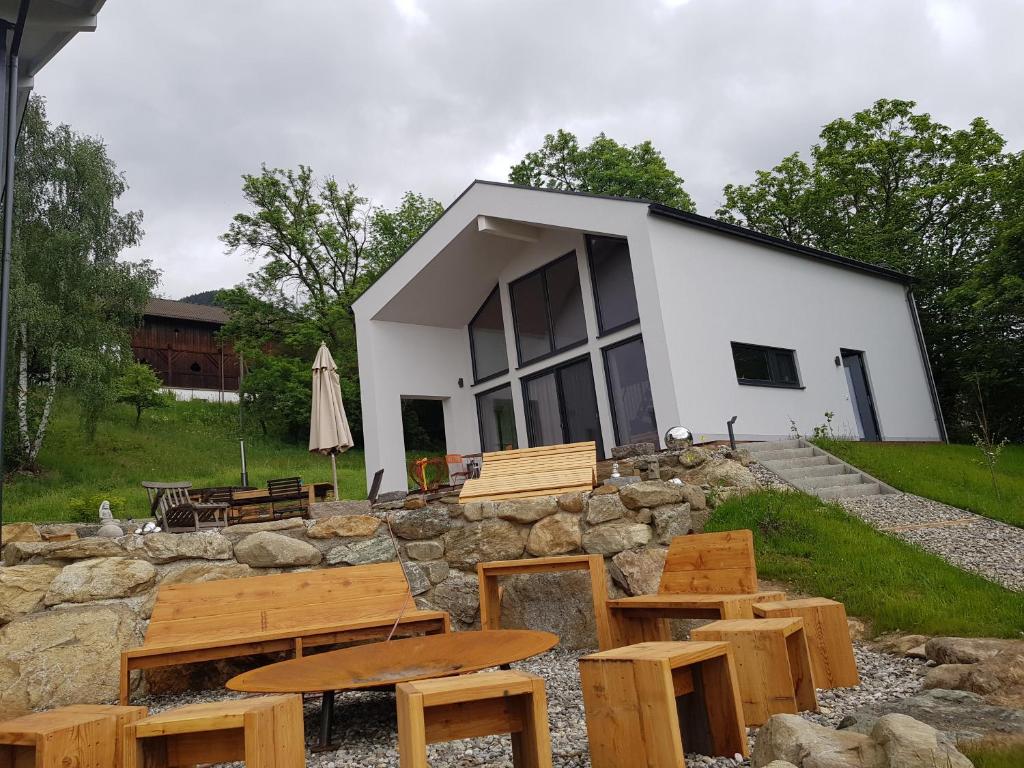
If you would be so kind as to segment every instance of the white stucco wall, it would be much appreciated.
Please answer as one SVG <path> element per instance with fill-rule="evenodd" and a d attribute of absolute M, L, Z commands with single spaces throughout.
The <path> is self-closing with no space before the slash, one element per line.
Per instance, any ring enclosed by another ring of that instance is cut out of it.
<path fill-rule="evenodd" d="M 753 438 L 788 436 L 791 418 L 804 435 L 825 421 L 824 412 L 833 411 L 836 432 L 855 435 L 856 422 L 843 368 L 833 363 L 841 348 L 863 350 L 883 440 L 934 440 L 940 438 L 925 371 L 903 284 L 654 216 L 649 220 L 658 293 L 667 332 L 674 390 L 680 407 L 680 420 L 699 436 L 720 437 L 726 433 L 725 421 L 735 414 L 737 436 Z M 739 385 L 729 345 L 732 341 L 795 349 L 803 390 Z"/>

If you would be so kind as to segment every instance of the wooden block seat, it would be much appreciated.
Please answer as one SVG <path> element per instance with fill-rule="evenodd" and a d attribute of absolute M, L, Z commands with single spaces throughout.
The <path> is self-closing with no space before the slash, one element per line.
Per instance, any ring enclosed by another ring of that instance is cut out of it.
<path fill-rule="evenodd" d="M 125 729 L 125 768 L 168 768 L 194 766 L 199 764 L 244 761 L 249 768 L 304 768 L 305 762 L 302 699 L 298 694 L 258 697 L 189 705 L 148 717 L 128 725 Z"/>
<path fill-rule="evenodd" d="M 755 616 L 766 618 L 799 617 L 803 619 L 804 630 L 810 654 L 812 671 L 815 687 L 824 689 L 857 686 L 860 681 L 855 659 L 844 604 L 830 599 L 817 597 L 813 598 L 754 603 L 753 608 Z"/>
<path fill-rule="evenodd" d="M 122 764 L 121 726 L 136 720 L 145 715 L 145 707 L 122 707 L 98 705 L 81 705 L 30 714 L 0 723 L 0 768 L 119 768 Z"/>
<path fill-rule="evenodd" d="M 818 709 L 811 671 L 811 664 L 801 618 L 776 618 L 772 619 L 746 619 L 717 621 L 691 630 L 691 639 L 706 641 L 724 641 L 731 644 L 736 665 L 745 721 L 748 726 L 762 726 L 771 715 Z"/>
<path fill-rule="evenodd" d="M 517 768 L 550 768 L 552 763 L 544 681 L 537 676 L 519 671 L 501 671 L 402 683 L 396 686 L 396 700 L 401 768 L 424 768 L 428 766 L 426 748 L 428 744 L 510 732 L 512 739 L 513 763 Z"/>
<path fill-rule="evenodd" d="M 607 602 L 613 640 L 616 647 L 642 642 L 671 640 L 667 618 L 704 619 L 728 619 L 753 618 L 753 603 L 784 600 L 786 595 L 778 590 L 759 591 L 752 536 L 748 529 L 718 533 L 681 536 L 671 540 L 657 595 L 643 595 L 612 600 Z"/>
<path fill-rule="evenodd" d="M 400 563 L 388 563 L 166 586 L 159 589 L 143 645 L 121 653 L 120 703 L 128 704 L 130 671 L 286 650 L 302 657 L 304 648 L 386 637 L 401 613 L 397 635 L 432 634 L 450 631 L 450 624 L 447 612 L 417 610 Z"/>
<path fill-rule="evenodd" d="M 596 483 L 596 442 L 587 442 L 483 453 L 480 477 L 467 480 L 460 489 L 460 502 L 525 498 L 591 490 Z"/>
<path fill-rule="evenodd" d="M 641 643 L 580 658 L 580 669 L 592 768 L 685 768 L 685 752 L 727 756 L 749 753 L 732 650 L 727 642 L 642 642 Z"/>

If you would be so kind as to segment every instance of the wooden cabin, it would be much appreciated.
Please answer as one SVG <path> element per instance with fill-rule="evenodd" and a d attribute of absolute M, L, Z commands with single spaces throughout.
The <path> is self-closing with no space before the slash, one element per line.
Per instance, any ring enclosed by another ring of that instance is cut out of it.
<path fill-rule="evenodd" d="M 142 326 L 135 331 L 132 344 L 135 359 L 152 367 L 167 389 L 174 392 L 179 399 L 237 400 L 239 386 L 240 360 L 230 343 L 221 344 L 216 335 L 228 320 L 227 313 L 220 307 L 156 298 L 151 298 L 147 304 Z"/>

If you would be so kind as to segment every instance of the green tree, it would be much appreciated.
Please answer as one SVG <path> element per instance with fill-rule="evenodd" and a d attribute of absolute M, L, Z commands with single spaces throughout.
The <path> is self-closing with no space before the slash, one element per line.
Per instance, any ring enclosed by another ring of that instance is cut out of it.
<path fill-rule="evenodd" d="M 751 185 L 726 185 L 718 218 L 866 262 L 889 265 L 913 276 L 924 331 L 945 415 L 955 430 L 967 418 L 963 405 L 975 386 L 972 349 L 970 309 L 974 300 L 962 291 L 992 258 L 993 246 L 1004 209 L 998 201 L 1008 162 L 1003 138 L 979 117 L 966 128 L 954 130 L 915 110 L 914 101 L 882 100 L 848 118 L 835 119 L 822 129 L 819 142 L 811 148 L 809 164 L 793 153 L 770 171 L 758 171 Z M 985 394 L 997 423 L 1004 423 L 1013 403 Z M 956 291 L 958 301 L 948 299 Z M 970 434 L 961 428 L 958 436 Z"/>
<path fill-rule="evenodd" d="M 26 110 L 21 133 L 15 189 L 15 222 L 11 290 L 11 369 L 14 422 L 13 461 L 24 465 L 34 464 L 42 446 L 58 386 L 67 385 L 81 401 L 85 429 L 92 435 L 101 411 L 111 401 L 112 382 L 125 360 L 130 358 L 130 335 L 159 276 L 147 261 L 135 263 L 120 260 L 121 252 L 141 241 L 141 211 L 120 212 L 115 204 L 128 187 L 101 139 L 80 135 L 67 126 L 48 123 L 43 99 L 33 95 Z"/>
<path fill-rule="evenodd" d="M 682 179 L 668 167 L 662 154 L 647 140 L 631 147 L 620 144 L 600 132 L 587 147 L 581 147 L 576 135 L 560 129 L 554 134 L 547 134 L 540 149 L 526 154 L 522 161 L 511 167 L 509 181 L 520 185 L 559 190 L 584 192 L 649 200 L 689 211 L 696 210 L 693 201 L 684 188 Z"/>
<path fill-rule="evenodd" d="M 144 410 L 165 407 L 173 399 L 173 395 L 166 394 L 161 391 L 162 383 L 149 365 L 142 363 L 129 363 L 115 381 L 114 390 L 115 402 L 128 404 L 134 407 L 136 411 L 135 425 L 139 425 Z"/>

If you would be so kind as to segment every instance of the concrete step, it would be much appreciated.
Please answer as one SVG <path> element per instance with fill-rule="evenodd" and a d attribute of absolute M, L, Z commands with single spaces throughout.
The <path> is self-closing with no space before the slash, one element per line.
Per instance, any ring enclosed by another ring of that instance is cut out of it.
<path fill-rule="evenodd" d="M 845 465 L 838 463 L 827 463 L 815 465 L 785 469 L 778 473 L 785 479 L 789 481 L 795 481 L 802 478 L 817 477 L 840 475 L 848 473 L 848 469 Z"/>
<path fill-rule="evenodd" d="M 830 463 L 828 456 L 809 456 L 807 457 L 760 462 L 766 467 L 771 470 L 781 474 L 785 470 L 817 466 L 822 466 Z"/>
<path fill-rule="evenodd" d="M 801 440 L 796 438 L 787 440 L 747 443 L 739 444 L 738 447 L 747 451 L 753 455 L 759 453 L 767 451 L 774 451 L 795 448 L 802 448 Z"/>
<path fill-rule="evenodd" d="M 788 460 L 798 458 L 811 457 L 815 455 L 815 449 L 810 447 L 805 448 L 791 448 L 779 450 L 763 451 L 757 454 L 755 458 L 760 462 L 777 461 Z"/>
<path fill-rule="evenodd" d="M 876 483 L 862 483 L 860 484 L 847 486 L 820 488 L 814 490 L 814 495 L 824 500 L 872 495 L 877 495 L 880 491 L 880 486 Z"/>
<path fill-rule="evenodd" d="M 790 481 L 799 488 L 810 491 L 820 489 L 853 486 L 861 483 L 861 475 L 858 473 L 844 474 L 794 479 Z"/>

